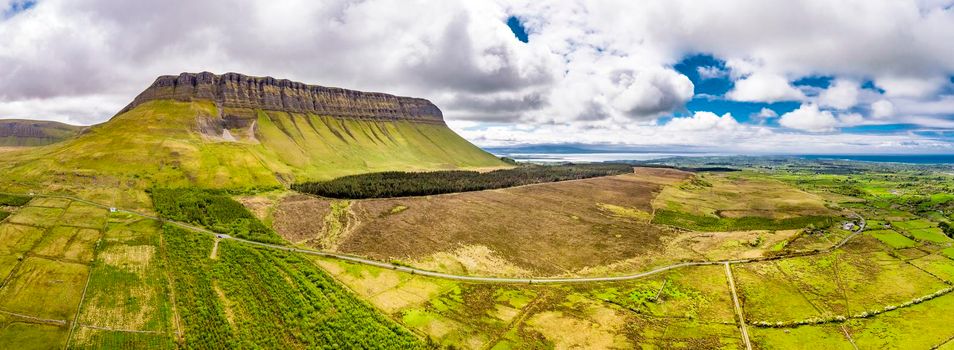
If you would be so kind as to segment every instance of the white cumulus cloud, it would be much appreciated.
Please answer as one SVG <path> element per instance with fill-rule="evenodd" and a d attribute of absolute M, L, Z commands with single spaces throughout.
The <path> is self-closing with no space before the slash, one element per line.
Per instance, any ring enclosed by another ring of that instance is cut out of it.
<path fill-rule="evenodd" d="M 834 131 L 838 123 L 834 115 L 829 111 L 820 110 L 818 106 L 814 104 L 803 104 L 796 110 L 783 114 L 779 120 L 779 124 L 788 128 L 812 132 L 829 132 Z"/>
<path fill-rule="evenodd" d="M 818 98 L 818 102 L 821 106 L 830 107 L 841 110 L 852 108 L 857 104 L 860 92 L 859 84 L 854 81 L 842 79 L 838 79 L 828 88 L 821 92 Z"/>
<path fill-rule="evenodd" d="M 805 99 L 805 94 L 790 84 L 789 80 L 780 75 L 767 73 L 756 73 L 735 82 L 735 87 L 726 94 L 727 98 L 737 101 L 754 102 L 800 101 Z"/>
<path fill-rule="evenodd" d="M 721 130 L 734 130 L 740 128 L 740 125 L 729 113 L 719 116 L 714 113 L 705 111 L 696 112 L 690 117 L 674 118 L 664 125 L 667 130 L 678 131 L 698 131 Z"/>

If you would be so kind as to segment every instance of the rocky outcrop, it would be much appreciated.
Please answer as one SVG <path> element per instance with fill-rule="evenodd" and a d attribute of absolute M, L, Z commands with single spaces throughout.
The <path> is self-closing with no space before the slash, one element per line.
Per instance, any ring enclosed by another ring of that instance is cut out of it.
<path fill-rule="evenodd" d="M 210 100 L 216 103 L 220 110 L 251 109 L 297 113 L 310 113 L 323 116 L 346 118 L 395 121 L 402 120 L 415 122 L 444 124 L 441 111 L 428 100 L 418 98 L 402 97 L 381 93 L 375 93 L 312 85 L 268 77 L 253 77 L 235 73 L 229 73 L 218 75 L 207 72 L 200 73 L 183 73 L 177 76 L 160 76 L 151 86 L 136 97 L 134 101 L 120 112 L 121 114 L 143 103 L 154 100 L 169 99 L 181 101 Z"/>

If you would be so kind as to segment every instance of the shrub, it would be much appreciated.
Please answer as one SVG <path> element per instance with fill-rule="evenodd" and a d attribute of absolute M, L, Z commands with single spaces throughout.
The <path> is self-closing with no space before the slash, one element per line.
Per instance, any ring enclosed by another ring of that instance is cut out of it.
<path fill-rule="evenodd" d="M 32 198 L 31 196 L 27 196 L 7 194 L 0 194 L 0 206 L 22 206 L 27 204 Z"/>

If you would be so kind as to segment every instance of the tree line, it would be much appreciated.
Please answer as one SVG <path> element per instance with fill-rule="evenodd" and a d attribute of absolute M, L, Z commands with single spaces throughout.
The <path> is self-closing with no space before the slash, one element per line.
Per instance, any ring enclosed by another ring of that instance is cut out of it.
<path fill-rule="evenodd" d="M 396 171 L 372 173 L 346 176 L 323 182 L 309 182 L 291 185 L 293 190 L 331 198 L 348 199 L 383 198 L 427 195 L 486 190 L 532 184 L 580 179 L 632 173 L 634 169 L 630 165 L 610 163 L 598 163 L 596 164 L 527 165 L 509 169 L 496 170 L 488 172 L 466 171 L 405 172 Z"/>

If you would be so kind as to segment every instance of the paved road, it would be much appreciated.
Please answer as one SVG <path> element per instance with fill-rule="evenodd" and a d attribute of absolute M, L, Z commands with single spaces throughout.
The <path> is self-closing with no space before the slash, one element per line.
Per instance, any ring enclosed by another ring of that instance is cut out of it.
<path fill-rule="evenodd" d="M 257 242 L 234 237 L 218 233 L 186 223 L 164 219 L 154 216 L 129 210 L 117 209 L 116 211 L 171 224 L 185 229 L 218 236 L 222 239 L 228 239 L 262 247 L 330 258 L 347 261 L 419 275 L 460 281 L 515 284 L 556 284 L 621 281 L 637 279 L 684 267 L 697 266 L 706 266 L 776 260 L 788 258 L 809 256 L 827 253 L 840 247 L 866 229 L 866 220 L 858 214 L 852 214 L 860 220 L 860 228 L 836 244 L 826 249 L 795 253 L 779 256 L 744 259 L 709 261 L 693 261 L 674 264 L 635 274 L 616 276 L 574 277 L 560 278 L 522 278 L 458 275 L 419 269 L 340 253 L 323 251 Z M 37 194 L 36 197 L 60 198 L 67 199 L 111 210 L 109 206 L 83 199 L 70 196 Z"/>

